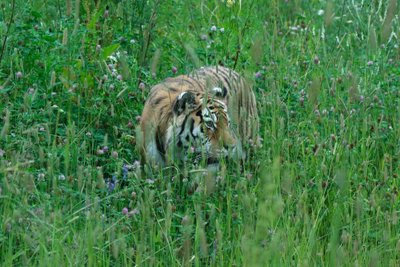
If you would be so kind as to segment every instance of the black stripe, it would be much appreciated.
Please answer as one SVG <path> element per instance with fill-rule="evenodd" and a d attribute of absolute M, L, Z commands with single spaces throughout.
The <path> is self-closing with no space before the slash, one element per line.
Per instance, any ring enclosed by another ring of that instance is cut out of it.
<path fill-rule="evenodd" d="M 163 96 L 161 97 L 159 97 L 153 100 L 152 103 L 154 105 L 158 105 L 161 101 L 165 99 L 165 97 Z"/>
<path fill-rule="evenodd" d="M 191 122 L 190 129 L 190 133 L 193 138 L 195 138 L 194 134 L 193 136 L 194 124 L 194 119 L 192 119 Z"/>
<path fill-rule="evenodd" d="M 198 86 L 200 90 L 204 91 L 204 87 L 203 86 L 197 79 L 191 78 L 191 80 L 195 82 Z"/>
<path fill-rule="evenodd" d="M 156 145 L 157 149 L 160 153 L 163 159 L 164 159 L 165 151 L 163 143 L 163 140 L 161 132 L 159 128 L 158 128 L 156 132 L 156 136 L 155 137 L 156 141 Z"/>
<path fill-rule="evenodd" d="M 182 134 L 185 128 L 185 125 L 188 118 L 188 117 L 187 115 L 184 119 L 184 120 L 181 126 L 181 129 L 178 135 L 179 136 Z"/>
<path fill-rule="evenodd" d="M 176 92 L 179 90 L 176 88 L 168 86 L 167 89 L 171 92 Z"/>

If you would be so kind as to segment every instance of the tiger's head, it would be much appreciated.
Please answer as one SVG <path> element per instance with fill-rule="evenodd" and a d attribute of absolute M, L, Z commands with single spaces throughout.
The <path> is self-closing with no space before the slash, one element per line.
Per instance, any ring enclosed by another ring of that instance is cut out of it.
<path fill-rule="evenodd" d="M 175 156 L 182 158 L 188 158 L 188 155 L 194 155 L 195 160 L 205 159 L 208 164 L 218 163 L 219 159 L 223 157 L 239 158 L 242 157 L 242 151 L 240 143 L 236 135 L 230 122 L 227 106 L 222 98 L 218 97 L 218 94 L 212 94 L 208 95 L 201 93 L 185 91 L 176 98 L 173 104 L 173 118 L 167 130 L 166 141 L 167 147 L 174 149 Z"/>

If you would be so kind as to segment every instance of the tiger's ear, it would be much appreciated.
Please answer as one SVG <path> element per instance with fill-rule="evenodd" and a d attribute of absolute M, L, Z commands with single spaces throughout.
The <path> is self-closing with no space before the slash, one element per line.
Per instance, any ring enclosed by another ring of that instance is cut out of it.
<path fill-rule="evenodd" d="M 215 87 L 213 88 L 212 88 L 211 92 L 215 97 L 220 98 L 225 98 L 227 94 L 227 90 L 226 87 Z"/>
<path fill-rule="evenodd" d="M 181 93 L 177 98 L 174 104 L 173 109 L 173 110 L 176 115 L 180 115 L 185 112 L 189 112 L 193 110 L 197 107 L 195 95 L 191 92 L 186 91 L 186 92 Z"/>

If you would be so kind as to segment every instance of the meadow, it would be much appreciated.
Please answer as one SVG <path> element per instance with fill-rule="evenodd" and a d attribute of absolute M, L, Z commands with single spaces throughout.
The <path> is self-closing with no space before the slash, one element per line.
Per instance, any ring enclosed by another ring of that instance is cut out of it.
<path fill-rule="evenodd" d="M 400 48 L 399 2 L 395 0 L 287 0 L 120 0 L 46 0 L 2 0 L 0 7 L 0 266 L 195 266 L 400 266 L 400 261 Z M 222 64 L 241 73 L 251 82 L 257 98 L 262 146 L 241 166 L 233 162 L 222 163 L 216 177 L 204 176 L 202 170 L 188 165 L 184 168 L 171 167 L 144 177 L 140 176 L 135 129 L 139 122 L 144 102 L 151 87 L 166 78 L 188 73 L 197 67 Z"/>

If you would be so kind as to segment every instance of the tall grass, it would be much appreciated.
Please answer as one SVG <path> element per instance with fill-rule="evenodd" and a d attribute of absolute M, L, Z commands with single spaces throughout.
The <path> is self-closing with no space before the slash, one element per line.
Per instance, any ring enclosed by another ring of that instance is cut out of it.
<path fill-rule="evenodd" d="M 362 1 L 196 1 L 95 1 L 87 0 L 42 2 L 17 0 L 0 4 L 0 35 L 3 54 L 0 64 L 0 217 L 0 261 L 2 266 L 61 265 L 113 266 L 118 265 L 205 266 L 396 266 L 400 264 L 399 192 L 400 156 L 400 93 L 399 6 L 396 0 Z M 184 168 L 169 168 L 145 177 L 140 177 L 135 132 L 145 99 L 151 86 L 167 77 L 189 72 L 197 66 L 221 64 L 235 69 L 252 81 L 258 104 L 261 126 L 262 147 L 240 168 L 233 162 L 224 163 L 215 177 L 205 176 L 202 170 L 189 165 Z"/>

